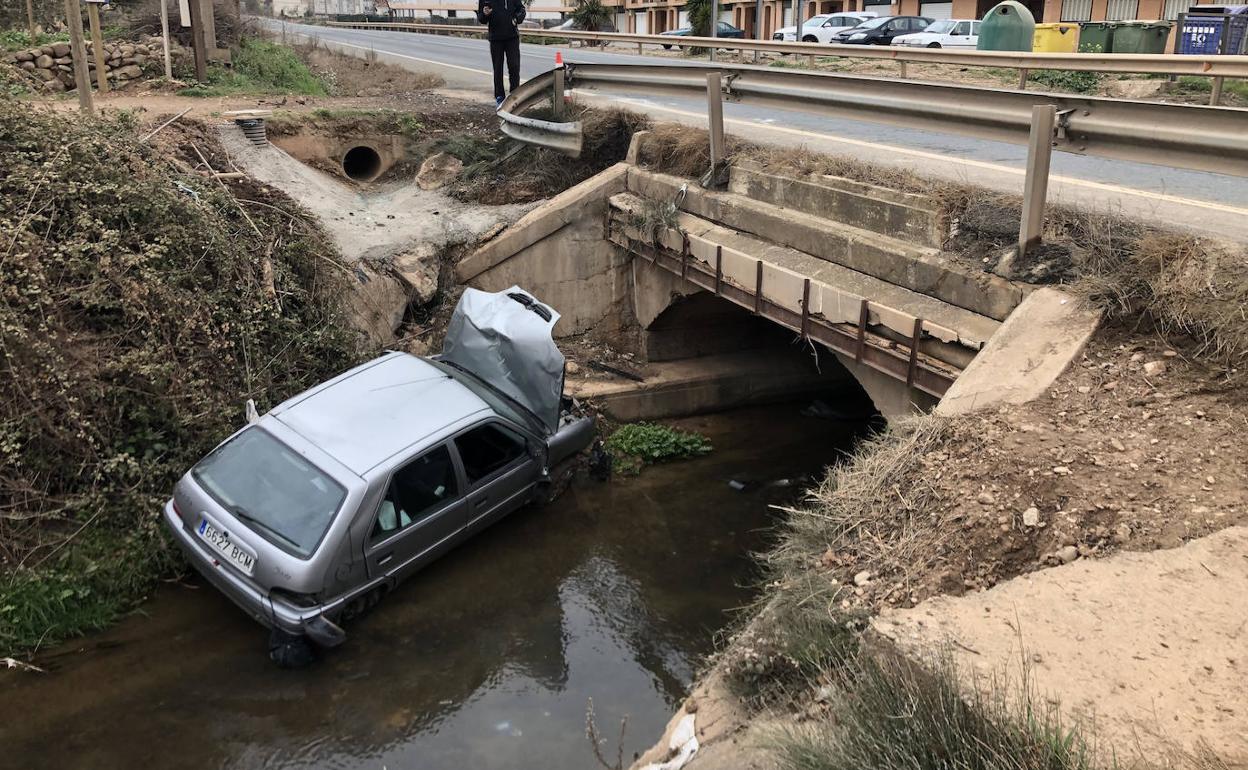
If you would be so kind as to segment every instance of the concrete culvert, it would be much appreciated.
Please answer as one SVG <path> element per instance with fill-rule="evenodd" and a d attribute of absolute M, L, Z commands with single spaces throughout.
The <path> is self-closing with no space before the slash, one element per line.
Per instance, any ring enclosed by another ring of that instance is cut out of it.
<path fill-rule="evenodd" d="M 342 165 L 343 171 L 350 179 L 362 182 L 372 181 L 380 173 L 382 162 L 379 153 L 371 147 L 363 145 L 353 147 L 346 152 L 343 158 Z"/>

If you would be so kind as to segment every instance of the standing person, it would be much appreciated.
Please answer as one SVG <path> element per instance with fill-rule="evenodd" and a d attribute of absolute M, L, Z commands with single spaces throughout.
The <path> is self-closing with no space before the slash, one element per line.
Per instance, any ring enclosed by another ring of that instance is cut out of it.
<path fill-rule="evenodd" d="M 505 56 L 509 77 L 509 90 L 514 91 L 520 83 L 520 57 L 518 28 L 527 15 L 523 0 L 478 0 L 477 19 L 480 24 L 488 25 L 488 37 L 492 62 L 496 108 L 501 106 L 505 95 L 503 83 L 503 64 Z"/>

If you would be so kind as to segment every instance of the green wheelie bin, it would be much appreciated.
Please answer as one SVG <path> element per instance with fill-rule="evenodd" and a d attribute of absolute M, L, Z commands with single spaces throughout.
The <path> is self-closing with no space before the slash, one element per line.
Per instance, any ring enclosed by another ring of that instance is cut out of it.
<path fill-rule="evenodd" d="M 1080 27 L 1078 51 L 1082 53 L 1107 53 L 1111 51 L 1112 42 L 1115 30 L 1119 25 L 1115 22 L 1080 22 Z"/>
<path fill-rule="evenodd" d="M 1137 21 L 1135 22 L 1119 22 L 1114 30 L 1109 51 L 1115 53 L 1161 54 L 1165 51 L 1173 23 L 1168 21 Z"/>

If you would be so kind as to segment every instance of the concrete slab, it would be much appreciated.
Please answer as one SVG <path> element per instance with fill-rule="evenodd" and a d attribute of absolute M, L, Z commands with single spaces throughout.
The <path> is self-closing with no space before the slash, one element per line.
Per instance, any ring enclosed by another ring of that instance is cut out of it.
<path fill-rule="evenodd" d="M 959 597 L 937 597 L 908 610 L 886 610 L 873 623 L 873 628 L 908 654 L 921 659 L 947 649 L 963 672 L 984 675 L 1009 671 L 1017 684 L 1021 659 L 1028 662 L 1030 678 L 1041 698 L 1057 700 L 1066 715 L 1093 720 L 1101 750 L 1116 752 L 1120 767 L 1132 767 L 1134 758 L 1164 764 L 1168 749 L 1176 743 L 1190 752 L 1202 740 L 1231 767 L 1248 766 L 1248 636 L 1243 601 L 1248 575 L 1248 528 L 1234 527 L 1174 549 L 1142 553 L 1121 553 L 1102 560 L 1081 559 L 1070 564 L 1025 575 L 983 592 Z"/>
<path fill-rule="evenodd" d="M 769 173 L 758 162 L 742 160 L 734 162 L 730 172 L 729 191 L 758 201 L 791 209 L 889 236 L 936 248 L 941 246 L 947 233 L 942 229 L 937 205 L 927 196 L 910 195 L 883 188 L 825 175 L 797 178 Z"/>
<path fill-rule="evenodd" d="M 617 164 L 597 175 L 557 195 L 526 214 L 499 235 L 462 260 L 456 267 L 456 276 L 459 282 L 466 283 L 550 235 L 566 225 L 583 217 L 587 206 L 625 188 L 628 167 L 624 164 Z"/>
<path fill-rule="evenodd" d="M 1099 325 L 1100 312 L 1083 304 L 1076 298 L 1057 289 L 1047 287 L 1031 293 L 1005 322 L 947 392 L 936 409 L 936 413 L 951 416 L 1013 403 L 1025 403 L 1042 395 L 1080 353 Z"/>

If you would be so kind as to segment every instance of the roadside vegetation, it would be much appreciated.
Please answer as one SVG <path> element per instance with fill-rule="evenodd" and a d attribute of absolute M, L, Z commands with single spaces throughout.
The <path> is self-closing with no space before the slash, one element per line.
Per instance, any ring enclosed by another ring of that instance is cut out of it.
<path fill-rule="evenodd" d="M 257 38 L 244 38 L 233 58 L 233 66 L 229 68 L 215 64 L 209 67 L 207 82 L 196 84 L 179 91 L 179 95 L 213 97 L 237 94 L 285 94 L 315 96 L 328 95 L 326 84 L 316 76 L 291 48 Z"/>
<path fill-rule="evenodd" d="M 319 230 L 282 195 L 247 180 L 231 180 L 231 190 L 191 172 L 202 153 L 220 168 L 227 162 L 210 132 L 185 121 L 161 133 L 153 145 L 138 141 L 139 128 L 129 115 L 86 120 L 0 101 L 0 230 L 8 234 L 0 247 L 0 347 L 6 362 L 0 377 L 0 657 L 27 654 L 74 635 L 102 627 L 143 599 L 158 578 L 176 573 L 181 562 L 162 535 L 160 509 L 176 479 L 212 446 L 243 423 L 243 400 L 253 397 L 262 410 L 355 362 L 358 341 L 338 322 L 346 275 Z"/>

